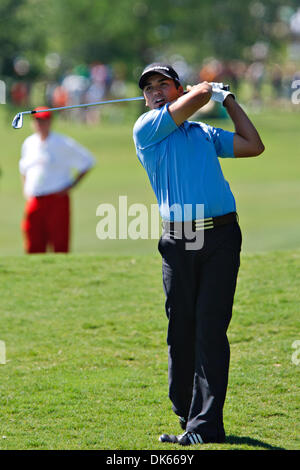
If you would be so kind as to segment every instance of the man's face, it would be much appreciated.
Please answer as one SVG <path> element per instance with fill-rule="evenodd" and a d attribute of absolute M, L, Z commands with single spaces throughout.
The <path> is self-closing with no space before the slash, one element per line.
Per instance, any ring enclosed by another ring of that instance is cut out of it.
<path fill-rule="evenodd" d="M 42 135 L 48 135 L 51 125 L 51 119 L 34 119 L 33 124 L 34 122 L 34 127 L 36 132 Z"/>
<path fill-rule="evenodd" d="M 151 109 L 156 109 L 160 108 L 166 104 L 175 100 L 183 94 L 183 87 L 180 85 L 177 89 L 174 80 L 168 78 L 160 74 L 155 73 L 148 78 L 144 87 L 143 91 L 147 106 Z"/>

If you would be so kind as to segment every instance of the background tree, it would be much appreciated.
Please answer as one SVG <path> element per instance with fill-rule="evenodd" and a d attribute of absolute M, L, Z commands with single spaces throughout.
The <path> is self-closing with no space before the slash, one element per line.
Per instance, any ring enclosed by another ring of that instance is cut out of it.
<path fill-rule="evenodd" d="M 0 9 L 0 45 L 1 49 L 0 74 L 6 76 L 15 75 L 14 64 L 17 57 L 23 57 L 30 62 L 29 78 L 34 78 L 47 71 L 45 64 L 45 54 L 57 52 L 61 58 L 60 72 L 81 63 L 101 62 L 114 65 L 121 64 L 128 78 L 136 77 L 139 71 L 145 64 L 157 59 L 166 59 L 176 56 L 183 56 L 190 65 L 201 63 L 207 56 L 223 60 L 234 59 L 252 60 L 253 46 L 258 43 L 264 44 L 268 60 L 283 60 L 286 56 L 286 48 L 291 39 L 289 20 L 298 7 L 298 0 L 233 0 L 225 2 L 221 0 L 135 0 L 131 1 L 117 0 L 52 0 L 48 2 L 41 0 L 1 0 Z"/>

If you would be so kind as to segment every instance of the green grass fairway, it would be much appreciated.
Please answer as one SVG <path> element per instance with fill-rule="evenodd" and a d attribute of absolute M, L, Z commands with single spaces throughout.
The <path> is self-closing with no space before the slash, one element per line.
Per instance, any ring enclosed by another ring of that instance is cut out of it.
<path fill-rule="evenodd" d="M 295 105 L 295 112 L 287 112 L 276 109 L 250 115 L 261 134 L 266 148 L 265 152 L 257 158 L 241 159 L 220 159 L 225 175 L 230 184 L 236 198 L 241 227 L 243 232 L 243 252 L 262 252 L 276 250 L 285 250 L 299 248 L 300 219 L 300 161 L 299 154 L 300 142 L 298 109 Z M 128 205 L 135 203 L 146 204 L 150 211 L 150 205 L 156 202 L 146 174 L 136 156 L 132 138 L 132 128 L 135 120 L 134 113 L 138 115 L 141 104 L 131 103 L 124 105 L 114 105 L 115 118 L 120 113 L 129 113 L 126 122 L 110 122 L 106 119 L 96 126 L 89 127 L 67 121 L 61 121 L 57 112 L 54 127 L 56 131 L 72 136 L 92 151 L 97 159 L 97 166 L 73 192 L 73 227 L 72 252 L 85 252 L 104 254 L 129 254 L 156 253 L 157 240 L 99 240 L 96 236 L 96 226 L 100 218 L 95 215 L 98 204 L 105 203 L 113 204 L 118 209 L 118 197 L 125 194 L 128 198 Z M 24 117 L 24 127 L 20 130 L 11 129 L 11 121 L 16 111 L 0 108 L 0 122 L 1 154 L 0 165 L 2 169 L 2 178 L 0 178 L 0 208 L 1 214 L 0 255 L 18 255 L 23 253 L 20 225 L 24 206 L 18 169 L 18 163 L 22 141 L 31 133 L 30 117 Z M 233 130 L 230 120 L 211 120 L 211 124 Z"/>
<path fill-rule="evenodd" d="M 0 262 L 1 327 L 0 339 L 6 343 L 7 363 L 0 366 L 0 449 L 161 449 L 168 451 L 182 448 L 157 442 L 162 432 L 181 433 L 168 398 L 167 375 L 166 321 L 161 280 L 161 262 L 159 256 L 112 256 L 73 254 L 20 257 L 3 257 Z M 225 410 L 225 425 L 228 437 L 226 444 L 197 446 L 192 449 L 241 449 L 246 450 L 299 449 L 299 367 L 292 360 L 293 354 L 299 355 L 292 345 L 299 337 L 299 284 L 300 250 L 243 255 L 233 317 L 229 330 L 232 355 L 229 387 Z"/>

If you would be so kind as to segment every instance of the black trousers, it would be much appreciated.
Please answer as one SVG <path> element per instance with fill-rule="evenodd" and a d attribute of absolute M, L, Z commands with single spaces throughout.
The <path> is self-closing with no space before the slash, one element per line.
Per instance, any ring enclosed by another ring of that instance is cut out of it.
<path fill-rule="evenodd" d="M 230 350 L 226 332 L 230 322 L 238 272 L 240 263 L 241 233 L 238 222 L 229 224 L 204 231 L 204 243 L 202 248 L 194 250 L 186 250 L 186 239 L 170 239 L 166 232 L 162 236 L 158 245 L 162 258 L 163 284 L 166 297 L 166 313 L 169 321 L 167 337 L 169 366 L 169 396 L 173 406 L 173 411 L 179 416 L 185 417 L 188 421 L 186 430 L 201 433 L 202 439 L 219 438 L 225 437 L 223 422 L 223 408 L 227 389 L 230 354 Z"/>

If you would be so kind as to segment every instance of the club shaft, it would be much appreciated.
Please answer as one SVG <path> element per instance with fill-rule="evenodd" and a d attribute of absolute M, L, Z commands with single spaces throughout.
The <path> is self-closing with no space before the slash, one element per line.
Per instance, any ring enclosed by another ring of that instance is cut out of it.
<path fill-rule="evenodd" d="M 12 125 L 16 130 L 22 127 L 23 119 L 23 115 L 28 114 L 38 114 L 44 112 L 49 112 L 65 110 L 79 108 L 83 108 L 87 107 L 107 104 L 127 102 L 136 101 L 141 101 L 145 99 L 143 95 L 138 97 L 128 98 L 101 101 L 90 103 L 73 105 L 61 107 L 43 109 L 39 111 L 33 110 L 24 111 L 17 114 L 13 120 Z M 225 85 L 220 83 L 221 89 L 229 91 L 231 86 Z M 184 94 L 189 92 L 185 91 Z"/>
<path fill-rule="evenodd" d="M 84 104 L 73 105 L 69 106 L 53 108 L 46 109 L 41 111 L 26 111 L 21 114 L 35 114 L 41 112 L 45 112 L 50 111 L 48 112 L 72 109 L 99 105 L 108 104 L 126 102 L 135 101 L 139 101 L 144 100 L 144 96 L 139 96 L 139 97 L 110 100 L 103 101 Z M 223 89 L 225 90 L 229 90 L 229 86 L 224 84 Z"/>
<path fill-rule="evenodd" d="M 44 109 L 40 111 L 26 111 L 22 113 L 25 114 L 36 114 L 41 112 L 45 112 L 50 111 L 48 112 L 57 111 L 84 107 L 95 106 L 105 104 L 118 103 L 132 101 L 144 100 L 144 96 L 140 96 L 140 97 L 111 100 L 96 102 L 91 103 L 74 105 L 54 108 Z"/>

